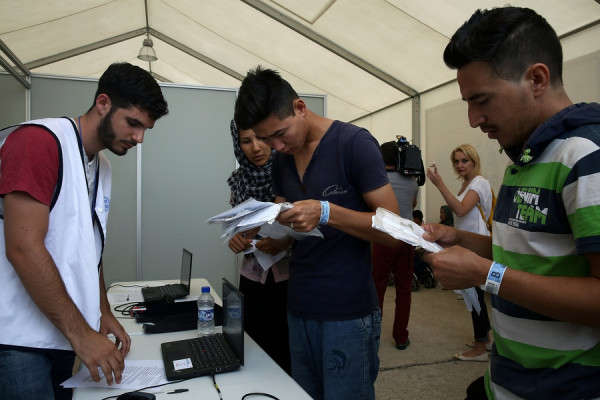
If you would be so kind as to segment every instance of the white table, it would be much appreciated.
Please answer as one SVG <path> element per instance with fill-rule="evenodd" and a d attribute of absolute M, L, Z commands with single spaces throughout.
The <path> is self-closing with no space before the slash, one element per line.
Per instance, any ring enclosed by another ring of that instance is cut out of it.
<path fill-rule="evenodd" d="M 221 391 L 223 400 L 240 400 L 244 394 L 255 392 L 264 392 L 285 400 L 311 400 L 310 396 L 289 376 L 246 334 L 244 344 L 244 365 L 237 371 L 219 374 L 214 377 Z M 132 319 L 118 319 L 130 335 L 132 340 L 131 350 L 126 359 L 137 360 L 162 360 L 160 343 L 169 341 L 186 339 L 198 335 L 195 330 L 159 334 L 144 334 L 140 323 Z M 160 389 L 160 393 L 155 393 L 157 400 L 208 400 L 212 399 L 219 400 L 219 395 L 214 387 L 211 376 L 204 376 L 178 383 L 167 385 Z M 105 397 L 118 395 L 126 391 L 119 389 L 95 388 L 77 388 L 74 392 L 73 400 L 98 400 Z M 201 287 L 209 284 L 205 279 L 192 279 L 190 295 L 200 295 Z M 140 285 L 147 284 L 151 285 L 177 282 L 179 281 L 154 281 L 152 282 L 122 282 L 123 285 L 136 284 Z M 178 388 L 186 388 L 190 391 L 172 395 L 165 394 Z M 221 299 L 210 287 L 217 304 L 221 304 Z M 109 290 L 125 290 L 114 287 Z"/>

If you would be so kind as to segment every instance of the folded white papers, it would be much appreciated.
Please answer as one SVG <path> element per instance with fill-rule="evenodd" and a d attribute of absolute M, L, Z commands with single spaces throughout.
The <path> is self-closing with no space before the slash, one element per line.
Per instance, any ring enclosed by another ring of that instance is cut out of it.
<path fill-rule="evenodd" d="M 477 292 L 474 287 L 469 288 L 461 290 L 454 290 L 455 293 L 462 295 L 462 296 L 469 311 L 475 310 L 478 314 L 481 312 L 481 306 L 478 300 Z"/>
<path fill-rule="evenodd" d="M 261 202 L 251 198 L 229 210 L 208 219 L 205 223 L 216 224 L 221 224 L 222 228 L 225 232 L 221 237 L 226 237 L 226 241 L 230 240 L 236 234 L 256 227 L 261 226 L 260 235 L 266 237 L 280 238 L 288 235 L 297 239 L 301 239 L 307 236 L 314 236 L 323 237 L 322 233 L 316 228 L 309 232 L 296 232 L 290 228 L 282 225 L 275 221 L 276 217 L 282 212 L 291 209 L 293 205 L 287 202 L 281 203 Z"/>
<path fill-rule="evenodd" d="M 259 240 L 252 240 L 252 246 L 245 251 L 244 250 L 244 254 L 248 254 L 253 253 L 257 261 L 263 270 L 267 271 L 270 267 L 282 259 L 285 255 L 287 251 L 283 251 L 274 255 L 268 254 L 261 251 L 256 248 L 255 245 Z"/>
<path fill-rule="evenodd" d="M 376 213 L 372 218 L 372 227 L 388 234 L 394 238 L 402 241 L 416 247 L 420 247 L 427 251 L 434 253 L 443 249 L 439 244 L 425 240 L 423 237 L 424 232 L 423 228 L 415 223 L 411 220 L 403 218 L 383 208 L 379 207 L 376 211 Z M 468 309 L 470 311 L 474 308 L 480 314 L 481 307 L 477 298 L 477 294 L 474 288 L 459 290 L 454 291 L 462 295 Z"/>
<path fill-rule="evenodd" d="M 418 225 L 411 220 L 403 218 L 383 208 L 379 207 L 376 211 L 376 213 L 372 218 L 372 227 L 388 234 L 396 239 L 400 240 L 414 246 L 422 248 L 430 252 L 437 252 L 443 249 L 442 247 L 436 243 L 428 241 L 423 238 L 424 231 L 422 227 Z"/>

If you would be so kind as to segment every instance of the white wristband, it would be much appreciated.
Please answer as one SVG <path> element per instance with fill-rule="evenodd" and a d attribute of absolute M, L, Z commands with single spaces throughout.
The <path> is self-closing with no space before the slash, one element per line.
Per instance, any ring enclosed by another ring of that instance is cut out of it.
<path fill-rule="evenodd" d="M 481 286 L 481 289 L 487 292 L 497 295 L 499 291 L 502 279 L 505 271 L 507 267 L 494 261 L 490 267 L 486 281 L 486 284 Z"/>
<path fill-rule="evenodd" d="M 327 201 L 320 201 L 321 207 L 321 211 L 319 225 L 327 225 L 329 219 L 330 207 L 329 202 Z"/>

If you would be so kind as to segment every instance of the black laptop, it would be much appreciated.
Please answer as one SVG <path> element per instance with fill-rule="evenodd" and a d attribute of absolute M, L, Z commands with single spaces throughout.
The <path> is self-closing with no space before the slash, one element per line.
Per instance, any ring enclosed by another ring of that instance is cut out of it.
<path fill-rule="evenodd" d="M 147 287 L 143 287 L 141 290 L 142 295 L 145 303 L 152 303 L 166 300 L 168 301 L 185 297 L 190 293 L 191 270 L 192 266 L 192 253 L 183 247 L 182 254 L 180 284 L 169 284 L 161 286 Z"/>
<path fill-rule="evenodd" d="M 244 298 L 242 293 L 226 279 L 222 278 L 223 308 L 223 326 L 222 333 L 178 341 L 162 343 L 161 347 L 167 380 L 171 381 L 232 371 L 241 367 L 244 363 Z"/>

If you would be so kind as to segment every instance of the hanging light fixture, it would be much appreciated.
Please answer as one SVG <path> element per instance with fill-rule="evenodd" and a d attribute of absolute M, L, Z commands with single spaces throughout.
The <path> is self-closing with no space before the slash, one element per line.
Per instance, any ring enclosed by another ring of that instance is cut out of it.
<path fill-rule="evenodd" d="M 157 57 L 154 49 L 153 48 L 153 44 L 152 40 L 148 37 L 143 41 L 143 45 L 138 54 L 137 58 L 144 61 L 156 61 Z"/>
<path fill-rule="evenodd" d="M 148 13 L 147 4 L 147 0 L 145 0 L 145 5 L 146 27 L 146 32 L 147 38 L 143 40 L 143 45 L 139 52 L 137 58 L 141 60 L 150 62 L 157 60 L 156 52 L 153 48 L 153 42 L 149 35 Z"/>

